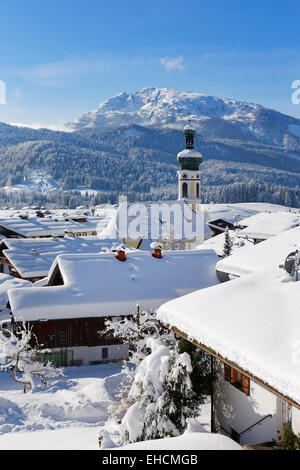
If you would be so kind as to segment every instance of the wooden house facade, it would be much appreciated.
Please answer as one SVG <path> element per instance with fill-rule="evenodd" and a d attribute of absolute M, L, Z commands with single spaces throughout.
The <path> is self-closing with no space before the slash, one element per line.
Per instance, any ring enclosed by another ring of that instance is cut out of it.
<path fill-rule="evenodd" d="M 126 359 L 128 355 L 128 346 L 125 345 L 111 334 L 103 334 L 106 320 L 113 318 L 95 318 L 81 318 L 50 320 L 45 322 L 35 321 L 29 323 L 33 333 L 33 345 L 43 345 L 43 348 L 50 349 L 48 353 L 44 355 L 44 360 L 49 360 L 57 366 L 67 366 L 87 364 L 96 364 L 115 360 Z"/>

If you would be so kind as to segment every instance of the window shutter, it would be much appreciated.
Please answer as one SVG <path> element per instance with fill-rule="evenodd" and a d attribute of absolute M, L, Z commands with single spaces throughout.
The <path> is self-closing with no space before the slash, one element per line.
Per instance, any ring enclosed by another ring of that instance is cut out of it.
<path fill-rule="evenodd" d="M 242 376 L 242 390 L 245 394 L 249 396 L 250 394 L 250 379 L 247 377 L 243 375 Z"/>
<path fill-rule="evenodd" d="M 232 368 L 231 371 L 232 369 L 232 373 L 231 382 L 232 384 L 236 384 L 238 380 L 238 373 L 236 369 Z"/>
<path fill-rule="evenodd" d="M 231 380 L 231 367 L 225 364 L 224 365 L 224 375 L 225 381 L 226 381 L 230 382 Z"/>

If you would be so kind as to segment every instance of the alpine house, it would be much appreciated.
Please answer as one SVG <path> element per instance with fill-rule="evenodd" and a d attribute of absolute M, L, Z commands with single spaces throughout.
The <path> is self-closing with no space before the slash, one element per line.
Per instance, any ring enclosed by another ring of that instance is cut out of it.
<path fill-rule="evenodd" d="M 226 281 L 233 277 L 241 277 L 248 274 L 257 273 L 268 270 L 273 271 L 277 271 L 279 266 L 284 264 L 287 257 L 290 253 L 295 252 L 296 248 L 300 246 L 300 227 L 295 227 L 254 246 L 248 244 L 241 248 L 237 248 L 231 255 L 220 260 L 216 265 L 217 275 L 221 281 Z M 207 248 L 211 248 L 209 245 Z"/>
<path fill-rule="evenodd" d="M 216 284 L 218 281 L 215 270 L 217 256 L 213 250 L 189 251 L 165 251 L 163 255 L 149 252 L 135 251 L 126 253 L 120 248 L 116 255 L 110 254 L 59 255 L 53 264 L 49 273 L 47 286 L 28 289 L 14 289 L 9 291 L 9 297 L 14 323 L 26 322 L 31 325 L 39 343 L 52 350 L 49 357 L 54 363 L 66 365 L 75 364 L 85 364 L 127 358 L 128 345 L 120 344 L 114 338 L 99 334 L 104 328 L 105 318 L 121 318 L 132 315 L 136 310 L 138 304 L 141 309 L 153 312 L 166 301 L 196 290 Z"/>
<path fill-rule="evenodd" d="M 212 356 L 212 369 L 216 371 L 212 397 L 212 430 L 230 436 L 242 444 L 280 443 L 285 425 L 289 424 L 296 434 L 300 433 L 300 347 L 299 342 L 300 318 L 297 306 L 300 302 L 299 282 L 277 267 L 277 269 L 258 272 L 227 282 L 201 290 L 171 301 L 161 306 L 158 311 L 158 318 L 164 325 L 172 327 L 175 332 Z M 254 252 L 254 248 L 248 250 Z"/>
<path fill-rule="evenodd" d="M 35 282 L 43 278 L 47 277 L 50 269 L 57 256 L 64 254 L 76 254 L 99 253 L 102 251 L 108 251 L 112 250 L 120 244 L 117 240 L 101 240 L 95 236 L 87 237 L 54 237 L 48 238 L 8 238 L 0 241 L 0 271 L 10 274 L 15 277 L 29 280 Z M 133 250 L 128 247 L 127 250 Z"/>

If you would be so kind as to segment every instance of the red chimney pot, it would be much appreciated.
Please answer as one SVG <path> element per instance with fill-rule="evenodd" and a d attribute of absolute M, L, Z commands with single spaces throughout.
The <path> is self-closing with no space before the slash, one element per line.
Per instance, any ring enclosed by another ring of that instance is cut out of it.
<path fill-rule="evenodd" d="M 116 257 L 118 260 L 124 262 L 122 261 L 126 261 L 127 257 L 125 251 L 121 250 L 118 250 L 116 253 Z"/>
<path fill-rule="evenodd" d="M 161 259 L 163 257 L 162 254 L 162 250 L 160 248 L 156 248 L 152 250 L 152 256 L 155 258 Z"/>

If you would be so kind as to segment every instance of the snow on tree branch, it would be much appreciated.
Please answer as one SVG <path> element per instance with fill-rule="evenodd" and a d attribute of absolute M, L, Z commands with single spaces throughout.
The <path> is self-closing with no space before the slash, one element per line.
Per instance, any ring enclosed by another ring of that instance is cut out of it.
<path fill-rule="evenodd" d="M 49 350 L 31 346 L 31 342 L 33 338 L 32 329 L 24 324 L 14 332 L 10 330 L 0 330 L 0 370 L 12 370 L 13 379 L 17 382 L 24 384 L 24 394 L 26 391 L 27 384 L 31 392 L 34 387 L 34 377 L 39 376 L 42 380 L 46 378 L 54 378 L 63 374 L 63 369 L 54 367 L 50 361 L 44 364 L 39 360 L 41 354 L 49 352 Z"/>

